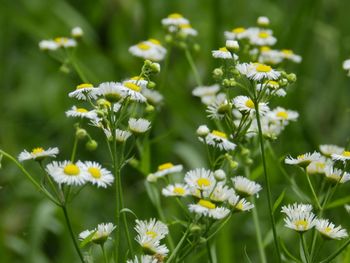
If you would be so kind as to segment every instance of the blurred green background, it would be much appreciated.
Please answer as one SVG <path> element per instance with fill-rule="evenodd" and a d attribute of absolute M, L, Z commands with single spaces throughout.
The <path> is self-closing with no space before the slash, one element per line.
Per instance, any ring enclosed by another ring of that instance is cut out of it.
<path fill-rule="evenodd" d="M 86 34 L 78 49 L 77 56 L 89 80 L 95 84 L 105 81 L 118 81 L 137 74 L 143 62 L 127 53 L 128 46 L 150 37 L 162 39 L 164 33 L 159 20 L 173 12 L 182 13 L 199 32 L 198 42 L 202 48 L 194 57 L 204 83 L 212 85 L 211 71 L 217 63 L 212 59 L 210 51 L 224 45 L 223 31 L 240 26 L 253 26 L 259 15 L 269 16 L 274 34 L 278 39 L 277 48 L 290 48 L 303 57 L 301 65 L 290 65 L 287 70 L 297 74 L 298 80 L 286 98 L 277 99 L 271 103 L 296 110 L 301 114 L 299 122 L 290 125 L 273 145 L 278 155 L 295 154 L 314 150 L 322 143 L 332 143 L 345 146 L 349 138 L 350 118 L 350 81 L 341 67 L 342 61 L 350 57 L 350 34 L 349 19 L 350 1 L 338 0 L 270 0 L 242 0 L 238 1 L 220 0 L 146 0 L 142 1 L 126 0 L 117 1 L 98 0 L 55 1 L 51 0 L 3 0 L 0 9 L 0 58 L 0 147 L 15 156 L 23 150 L 39 146 L 49 147 L 57 146 L 61 149 L 60 160 L 69 156 L 73 139 L 73 121 L 66 118 L 64 112 L 75 102 L 66 96 L 80 81 L 76 73 L 65 74 L 59 70 L 60 65 L 38 49 L 38 41 L 68 34 L 73 26 L 81 26 Z M 61 212 L 42 197 L 15 167 L 6 160 L 0 172 L 0 262 L 74 262 L 76 256 L 64 224 Z M 164 92 L 165 104 L 159 117 L 153 125 L 153 134 L 162 136 L 153 144 L 152 171 L 159 164 L 168 161 L 185 164 L 186 169 L 205 165 L 202 145 L 196 140 L 195 131 L 199 124 L 206 123 L 204 108 L 190 93 L 196 84 L 182 51 L 174 51 Z M 253 262 L 259 262 L 251 214 L 236 215 L 218 237 L 218 262 L 247 262 L 246 253 Z M 73 224 L 77 233 L 113 219 L 113 190 L 87 187 L 72 205 Z M 146 196 L 142 176 L 133 169 L 127 169 L 124 178 L 126 204 L 143 219 L 156 214 Z M 288 201 L 298 200 L 271 159 L 269 157 L 274 199 L 286 188 Z M 96 152 L 89 153 L 80 147 L 79 158 L 108 162 L 106 150 L 102 144 Z M 264 239 L 269 227 L 268 215 L 265 208 L 265 196 L 263 193 L 258 201 L 262 206 L 260 212 Z M 349 229 L 350 224 L 343 208 L 327 213 L 331 218 Z M 288 230 L 280 229 L 286 242 L 295 238 Z M 172 202 L 167 200 L 164 204 L 165 211 L 174 210 Z M 349 191 L 349 186 L 344 186 L 339 196 L 345 196 Z M 336 247 L 336 243 L 325 250 L 326 254 Z M 28 169 L 37 169 L 28 162 Z M 296 173 L 295 169 L 287 169 L 292 173 Z M 268 251 L 272 252 L 273 247 L 269 246 Z"/>

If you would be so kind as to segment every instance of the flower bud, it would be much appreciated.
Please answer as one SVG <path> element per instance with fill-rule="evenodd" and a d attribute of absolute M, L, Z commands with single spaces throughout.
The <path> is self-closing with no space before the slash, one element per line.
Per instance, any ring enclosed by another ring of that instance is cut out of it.
<path fill-rule="evenodd" d="M 156 83 L 152 81 L 148 81 L 147 86 L 147 88 L 152 89 L 154 89 L 156 87 Z"/>
<path fill-rule="evenodd" d="M 75 38 L 80 38 L 82 37 L 84 33 L 81 27 L 74 27 L 71 31 L 71 35 Z"/>
<path fill-rule="evenodd" d="M 81 140 L 82 139 L 83 139 L 87 136 L 87 132 L 86 130 L 81 128 L 77 128 L 76 133 L 77 134 L 75 134 L 77 138 Z"/>
<path fill-rule="evenodd" d="M 259 26 L 266 27 L 270 25 L 270 21 L 268 17 L 262 16 L 261 16 L 257 18 L 257 23 Z"/>
<path fill-rule="evenodd" d="M 210 131 L 208 127 L 205 125 L 200 125 L 197 130 L 196 132 L 198 136 L 203 137 L 207 136 L 208 135 Z"/>
<path fill-rule="evenodd" d="M 291 83 L 292 83 L 296 82 L 297 78 L 295 74 L 293 73 L 291 73 L 287 75 L 287 80 Z"/>
<path fill-rule="evenodd" d="M 213 77 L 216 78 L 221 78 L 223 75 L 223 70 L 220 68 L 215 68 L 213 71 Z"/>
<path fill-rule="evenodd" d="M 96 150 L 98 146 L 98 143 L 94 140 L 93 139 L 89 140 L 86 144 L 86 146 L 85 144 L 87 150 L 92 151 Z"/>
<path fill-rule="evenodd" d="M 155 183 L 157 181 L 157 177 L 152 173 L 147 176 L 147 181 L 153 183 Z"/>
<path fill-rule="evenodd" d="M 217 169 L 219 170 L 214 171 L 214 176 L 217 181 L 222 181 L 226 179 L 226 173 L 221 169 Z"/>
<path fill-rule="evenodd" d="M 237 52 L 239 49 L 239 45 L 238 41 L 232 40 L 227 40 L 226 43 L 226 47 L 229 51 L 233 52 Z"/>

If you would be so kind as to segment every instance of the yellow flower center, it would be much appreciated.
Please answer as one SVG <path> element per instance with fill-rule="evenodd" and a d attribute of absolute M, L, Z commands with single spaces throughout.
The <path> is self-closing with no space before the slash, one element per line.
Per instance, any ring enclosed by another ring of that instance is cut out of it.
<path fill-rule="evenodd" d="M 128 88 L 134 91 L 139 92 L 140 92 L 141 88 L 141 87 L 131 82 L 125 82 L 123 85 Z"/>
<path fill-rule="evenodd" d="M 38 148 L 34 148 L 32 151 L 32 154 L 36 154 L 44 152 L 44 149 L 41 147 L 36 147 Z"/>
<path fill-rule="evenodd" d="M 130 79 L 132 80 L 144 80 L 144 78 L 139 76 L 135 76 Z"/>
<path fill-rule="evenodd" d="M 83 83 L 79 85 L 76 87 L 76 91 L 77 90 L 85 88 L 93 88 L 93 85 L 89 83 Z"/>
<path fill-rule="evenodd" d="M 280 111 L 276 113 L 276 116 L 281 118 L 286 119 L 288 118 L 288 113 L 285 111 Z"/>
<path fill-rule="evenodd" d="M 222 47 L 218 49 L 220 50 L 218 51 L 224 52 L 228 52 L 227 48 L 226 47 Z"/>
<path fill-rule="evenodd" d="M 210 133 L 213 135 L 220 137 L 224 139 L 227 139 L 227 135 L 223 132 L 217 131 L 218 130 L 214 130 Z"/>
<path fill-rule="evenodd" d="M 293 55 L 293 51 L 289 49 L 284 49 L 280 51 L 282 52 L 282 53 L 286 55 Z"/>
<path fill-rule="evenodd" d="M 266 84 L 274 88 L 278 88 L 279 87 L 279 83 L 275 81 L 271 80 L 270 80 L 266 82 Z"/>
<path fill-rule="evenodd" d="M 270 36 L 269 33 L 262 31 L 264 32 L 261 32 L 258 34 L 259 38 L 268 38 Z"/>
<path fill-rule="evenodd" d="M 256 66 L 256 70 L 259 72 L 270 72 L 272 69 L 270 66 L 258 63 Z"/>
<path fill-rule="evenodd" d="M 308 222 L 305 220 L 298 220 L 294 222 L 295 225 L 297 229 L 301 229 L 306 230 L 308 226 Z"/>
<path fill-rule="evenodd" d="M 231 31 L 236 34 L 242 33 L 246 31 L 246 29 L 242 27 L 237 27 L 239 28 L 235 28 Z"/>
<path fill-rule="evenodd" d="M 180 195 L 184 195 L 185 193 L 185 189 L 181 187 L 175 187 L 173 190 L 174 193 Z"/>
<path fill-rule="evenodd" d="M 332 228 L 328 226 L 324 229 L 325 234 L 326 233 L 330 233 L 332 230 Z"/>
<path fill-rule="evenodd" d="M 185 29 L 192 28 L 190 24 L 182 24 L 179 26 L 181 29 Z"/>
<path fill-rule="evenodd" d="M 168 18 L 175 19 L 179 19 L 184 17 L 180 14 L 178 13 L 177 13 L 173 13 L 169 15 Z"/>
<path fill-rule="evenodd" d="M 156 40 L 158 39 L 150 38 L 152 39 L 147 40 L 153 44 L 157 45 L 161 45 L 160 41 Z"/>
<path fill-rule="evenodd" d="M 142 50 L 149 50 L 151 47 L 147 44 L 142 42 L 142 43 L 137 44 L 137 47 Z"/>
<path fill-rule="evenodd" d="M 298 154 L 297 159 L 304 159 L 305 158 L 305 154 L 301 154 L 303 155 L 299 155 Z"/>
<path fill-rule="evenodd" d="M 264 52 L 272 50 L 271 49 L 271 48 L 267 46 L 263 46 L 260 48 L 261 52 Z"/>
<path fill-rule="evenodd" d="M 154 239 L 155 238 L 156 238 L 158 234 L 154 231 L 150 230 L 146 232 L 146 236 L 147 235 Z"/>
<path fill-rule="evenodd" d="M 235 208 L 242 211 L 243 209 L 243 203 L 244 202 L 240 201 L 236 204 Z"/>
<path fill-rule="evenodd" d="M 95 167 L 91 167 L 87 169 L 89 170 L 88 171 L 94 178 L 99 179 L 101 176 L 101 172 L 99 168 Z"/>
<path fill-rule="evenodd" d="M 200 206 L 210 209 L 215 209 L 215 207 L 216 207 L 214 203 L 210 202 L 211 201 L 201 199 L 198 203 Z"/>
<path fill-rule="evenodd" d="M 343 151 L 342 155 L 346 157 L 350 157 L 350 151 Z"/>
<path fill-rule="evenodd" d="M 68 42 L 68 39 L 64 37 L 58 37 L 54 39 L 55 42 L 59 44 L 63 44 Z"/>
<path fill-rule="evenodd" d="M 83 113 L 85 113 L 89 111 L 84 108 L 78 108 L 77 107 L 76 112 Z"/>
<path fill-rule="evenodd" d="M 255 107 L 255 106 L 254 102 L 250 99 L 249 99 L 245 102 L 245 106 L 246 106 L 251 109 L 254 109 Z"/>
<path fill-rule="evenodd" d="M 169 163 L 165 163 L 158 166 L 158 171 L 161 171 L 172 168 L 174 165 L 172 163 L 168 162 Z"/>
<path fill-rule="evenodd" d="M 78 166 L 74 164 L 69 164 L 64 167 L 64 172 L 66 175 L 75 176 L 79 174 L 80 172 L 80 170 Z"/>
<path fill-rule="evenodd" d="M 210 186 L 211 183 L 209 179 L 205 178 L 199 178 L 197 181 L 197 185 L 200 187 L 206 186 L 204 187 Z"/>

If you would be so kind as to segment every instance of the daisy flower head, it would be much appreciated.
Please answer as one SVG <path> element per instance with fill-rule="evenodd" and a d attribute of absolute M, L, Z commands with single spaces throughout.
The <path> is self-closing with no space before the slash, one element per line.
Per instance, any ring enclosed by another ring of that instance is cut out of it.
<path fill-rule="evenodd" d="M 348 59 L 344 61 L 342 65 L 344 70 L 347 71 L 347 75 L 350 76 L 350 59 Z"/>
<path fill-rule="evenodd" d="M 284 59 L 290 60 L 291 61 L 295 63 L 300 63 L 302 61 L 302 57 L 299 55 L 295 54 L 292 50 L 288 49 L 282 49 L 280 52 L 280 56 Z"/>
<path fill-rule="evenodd" d="M 316 218 L 315 216 L 311 211 L 309 207 L 302 204 L 295 204 L 292 206 L 283 206 L 281 211 L 287 215 L 284 219 L 286 227 L 294 230 L 298 232 L 304 232 L 310 229 L 315 226 L 316 222 Z"/>
<path fill-rule="evenodd" d="M 51 177 L 59 184 L 65 184 L 69 185 L 78 186 L 85 184 L 88 179 L 88 175 L 84 169 L 83 168 L 83 163 L 79 161 L 76 163 L 72 163 L 69 161 L 58 162 L 54 161 L 46 166 L 46 170 Z"/>
<path fill-rule="evenodd" d="M 261 46 L 259 55 L 258 60 L 261 63 L 267 64 L 274 65 L 281 63 L 283 61 L 283 57 L 281 56 L 281 52 L 278 50 L 272 49 L 268 46 Z M 256 49 L 254 51 L 253 49 L 251 53 L 252 55 L 256 55 L 258 54 L 258 50 Z"/>
<path fill-rule="evenodd" d="M 45 51 L 49 50 L 53 51 L 58 49 L 59 47 L 59 46 L 55 41 L 51 40 L 43 40 L 39 42 L 39 47 L 40 49 Z"/>
<path fill-rule="evenodd" d="M 123 130 L 117 129 L 115 131 L 116 141 L 120 143 L 122 143 L 126 142 L 128 138 L 132 135 L 131 132 Z"/>
<path fill-rule="evenodd" d="M 243 39 L 248 37 L 248 33 L 249 33 L 247 29 L 243 27 L 239 27 L 235 28 L 230 31 L 225 31 L 224 34 L 226 39 L 229 40 L 238 40 Z"/>
<path fill-rule="evenodd" d="M 215 184 L 215 179 L 212 171 L 202 168 L 196 168 L 198 169 L 191 170 L 186 173 L 184 179 L 188 186 L 193 189 L 203 191 L 207 191 L 205 190 L 211 191 L 213 188 Z"/>
<path fill-rule="evenodd" d="M 337 227 L 327 219 L 317 219 L 316 222 L 316 226 L 315 226 L 318 232 L 326 239 L 334 239 L 339 240 L 348 237 L 348 234 L 346 230 L 341 227 L 341 225 L 337 226 Z"/>
<path fill-rule="evenodd" d="M 319 160 L 311 162 L 306 168 L 307 173 L 310 174 L 324 174 L 325 172 L 325 168 L 326 168 L 328 163 L 325 158 L 322 158 L 322 156 Z"/>
<path fill-rule="evenodd" d="M 47 157 L 57 157 L 55 156 L 59 153 L 59 149 L 57 147 L 45 149 L 41 147 L 36 147 L 30 152 L 26 151 L 28 150 L 24 150 L 18 155 L 18 159 L 20 162 L 28 160 L 35 160 L 40 161 Z"/>
<path fill-rule="evenodd" d="M 149 40 L 140 42 L 138 44 L 134 45 L 129 48 L 129 52 L 134 56 L 153 61 L 161 61 L 163 60 L 165 56 L 167 51 L 166 50 L 157 39 L 150 39 Z"/>
<path fill-rule="evenodd" d="M 76 89 L 68 94 L 70 96 L 68 97 L 79 99 L 77 100 L 82 100 L 95 99 L 97 98 L 97 93 L 96 95 L 97 88 L 95 88 L 92 84 L 88 83 L 83 83 L 79 85 L 77 85 Z"/>
<path fill-rule="evenodd" d="M 150 83 L 144 78 L 139 76 L 135 76 L 131 78 L 124 81 L 123 80 L 123 84 L 125 82 L 130 82 L 135 84 L 139 86 L 143 89 L 147 88 L 148 83 Z"/>
<path fill-rule="evenodd" d="M 131 100 L 141 102 L 146 102 L 147 100 L 143 94 L 142 96 L 141 89 L 143 89 L 139 85 L 132 82 L 129 82 L 127 81 L 123 83 L 123 87 L 125 88 L 127 95 Z"/>
<path fill-rule="evenodd" d="M 189 209 L 190 211 L 199 215 L 207 216 L 218 220 L 226 217 L 230 212 L 230 210 L 224 207 L 218 207 L 212 202 L 208 200 L 202 199 L 200 199 L 197 204 L 189 204 Z"/>
<path fill-rule="evenodd" d="M 179 30 L 180 34 L 181 34 L 186 37 L 188 36 L 192 36 L 194 37 L 198 35 L 198 31 L 192 27 L 189 23 L 184 23 L 186 24 L 180 24 L 179 26 Z"/>
<path fill-rule="evenodd" d="M 268 112 L 267 116 L 271 119 L 277 121 L 287 121 L 285 122 L 291 121 L 295 121 L 297 120 L 299 116 L 298 112 L 290 110 L 285 109 L 281 107 L 278 107 Z"/>
<path fill-rule="evenodd" d="M 103 224 L 99 224 L 96 229 L 90 230 L 86 230 L 80 233 L 79 235 L 79 239 L 83 241 L 88 238 L 90 238 L 90 241 L 88 242 L 92 242 L 98 244 L 103 244 L 106 242 L 110 235 L 116 227 L 116 226 L 111 223 L 101 223 Z M 91 236 L 92 234 L 92 238 Z"/>
<path fill-rule="evenodd" d="M 71 29 L 71 33 L 72 37 L 76 38 L 80 38 L 82 37 L 84 33 L 82 28 L 77 26 L 78 27 L 75 27 Z"/>
<path fill-rule="evenodd" d="M 232 55 L 230 51 L 225 47 L 222 47 L 217 50 L 213 50 L 212 52 L 212 56 L 215 58 L 226 59 L 230 59 L 234 58 L 234 60 L 237 60 L 238 58 L 239 57 L 235 54 Z"/>
<path fill-rule="evenodd" d="M 214 147 L 218 148 L 223 151 L 231 151 L 235 149 L 236 148 L 236 144 L 229 141 L 228 138 L 227 134 L 223 132 L 215 130 L 213 130 L 204 138 L 199 137 L 199 139 L 200 141 L 206 143 L 204 144 L 210 145 Z"/>
<path fill-rule="evenodd" d="M 312 162 L 317 161 L 321 159 L 321 154 L 317 152 L 312 152 L 314 153 L 308 153 L 302 154 L 297 156 L 297 158 L 293 158 L 290 156 L 285 159 L 285 163 L 287 164 L 294 165 L 298 165 L 302 167 L 306 167 L 307 166 Z"/>
<path fill-rule="evenodd" d="M 233 185 L 235 189 L 240 195 L 245 196 L 252 196 L 256 194 L 262 189 L 261 185 L 253 181 L 252 181 L 245 177 L 241 176 L 236 176 L 232 178 Z"/>
<path fill-rule="evenodd" d="M 141 255 L 141 257 L 140 258 L 136 256 L 131 260 L 127 260 L 126 263 L 158 263 L 158 262 L 157 258 L 153 257 L 149 255 Z"/>
<path fill-rule="evenodd" d="M 230 197 L 228 201 L 229 203 L 233 208 L 236 212 L 243 212 L 248 211 L 254 208 L 254 205 L 248 201 L 244 198 L 241 198 L 237 195 L 232 195 L 234 196 Z"/>
<path fill-rule="evenodd" d="M 287 96 L 285 95 L 287 94 L 286 92 L 280 85 L 277 81 L 271 80 L 266 80 L 268 81 L 264 81 L 264 83 L 259 83 L 256 85 L 256 89 L 259 91 L 265 90 L 266 94 L 271 95 L 275 95 L 281 97 Z"/>
<path fill-rule="evenodd" d="M 161 190 L 163 195 L 168 197 L 171 196 L 177 196 L 181 197 L 186 196 L 190 194 L 188 186 L 185 184 L 181 184 L 177 183 L 173 185 L 169 185 Z"/>
<path fill-rule="evenodd" d="M 218 183 L 213 190 L 203 192 L 203 196 L 206 197 L 207 197 L 212 201 L 217 203 L 220 202 L 224 202 L 228 200 L 233 196 L 235 195 L 235 191 L 231 188 L 230 188 L 226 185 L 222 183 Z"/>
<path fill-rule="evenodd" d="M 247 113 L 251 114 L 255 113 L 256 109 L 255 108 L 255 104 L 253 101 L 253 100 L 246 96 L 241 95 L 234 98 L 233 97 L 232 104 L 242 113 Z M 261 102 L 259 102 L 259 114 L 262 116 L 264 116 L 269 110 L 267 103 Z"/>
<path fill-rule="evenodd" d="M 114 103 L 119 102 L 119 101 L 127 96 L 127 92 L 124 86 L 117 82 L 103 82 L 98 86 L 98 90 L 96 92 L 97 95 L 100 95 L 105 97 L 105 99 L 111 103 Z"/>
<path fill-rule="evenodd" d="M 53 40 L 58 44 L 59 47 L 68 48 L 76 47 L 77 45 L 77 44 L 76 40 L 72 39 L 73 38 L 62 37 L 58 37 Z"/>
<path fill-rule="evenodd" d="M 281 73 L 279 71 L 275 70 L 270 66 L 265 64 L 259 63 L 241 63 L 243 64 L 238 64 L 237 63 L 236 68 L 240 73 L 241 74 L 247 77 L 248 79 L 256 81 L 269 80 L 276 80 L 280 77 Z"/>
<path fill-rule="evenodd" d="M 220 93 L 216 96 L 212 97 L 212 101 L 213 100 L 207 107 L 206 112 L 208 113 L 208 117 L 211 119 L 222 119 L 225 115 L 227 113 L 231 110 L 231 105 L 228 101 L 225 93 Z"/>
<path fill-rule="evenodd" d="M 350 151 L 346 150 L 344 150 L 341 154 L 337 154 L 335 153 L 331 155 L 332 159 L 336 161 L 343 161 L 345 164 L 345 162 L 350 160 Z"/>
<path fill-rule="evenodd" d="M 346 172 L 339 169 L 335 168 L 330 165 L 328 165 L 324 170 L 326 178 L 327 179 L 332 182 L 335 183 L 344 183 L 350 180 L 350 174 Z"/>
<path fill-rule="evenodd" d="M 164 163 L 160 165 L 159 164 L 157 171 L 152 174 L 155 178 L 159 178 L 169 174 L 177 173 L 182 171 L 183 167 L 182 165 L 174 165 L 173 163 L 169 162 L 165 163 Z"/>
<path fill-rule="evenodd" d="M 163 26 L 169 26 L 174 25 L 178 26 L 186 24 L 189 24 L 189 20 L 183 17 L 181 14 L 177 13 L 171 13 L 173 14 L 169 14 L 166 18 L 162 19 L 161 23 L 162 23 Z"/>
<path fill-rule="evenodd" d="M 84 108 L 79 108 L 75 106 L 71 106 L 73 107 L 69 110 L 65 112 L 66 116 L 69 117 L 85 118 L 90 119 L 96 119 L 97 117 L 97 113 L 93 110 L 90 111 Z"/>
<path fill-rule="evenodd" d="M 263 29 L 251 28 L 249 34 L 249 38 L 250 44 L 258 46 L 273 46 L 277 41 L 277 40 L 273 35 L 272 31 L 268 29 Z"/>
<path fill-rule="evenodd" d="M 128 122 L 129 127 L 130 131 L 136 134 L 140 134 L 144 133 L 150 129 L 151 122 L 145 119 L 141 118 L 137 119 L 133 118 L 130 118 Z"/>
<path fill-rule="evenodd" d="M 98 163 L 96 162 L 87 161 L 83 163 L 82 164 L 82 168 L 87 175 L 87 180 L 93 184 L 99 186 L 97 187 L 101 187 L 105 188 L 113 183 L 114 179 L 114 178 L 111 172 L 104 168 Z"/>
<path fill-rule="evenodd" d="M 331 157 L 333 153 L 334 154 L 338 154 L 339 155 L 343 153 L 345 149 L 336 145 L 330 145 L 326 144 L 324 145 L 320 145 L 319 147 L 320 151 L 323 155 L 327 157 Z"/>

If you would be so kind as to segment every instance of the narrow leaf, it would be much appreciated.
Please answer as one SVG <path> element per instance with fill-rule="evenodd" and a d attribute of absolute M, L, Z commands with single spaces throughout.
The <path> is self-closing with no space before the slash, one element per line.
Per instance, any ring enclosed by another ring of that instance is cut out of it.
<path fill-rule="evenodd" d="M 283 191 L 280 195 L 275 202 L 273 206 L 272 213 L 274 213 L 279 206 L 283 200 L 285 195 L 285 190 L 283 190 Z"/>

